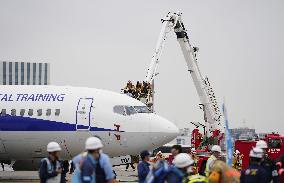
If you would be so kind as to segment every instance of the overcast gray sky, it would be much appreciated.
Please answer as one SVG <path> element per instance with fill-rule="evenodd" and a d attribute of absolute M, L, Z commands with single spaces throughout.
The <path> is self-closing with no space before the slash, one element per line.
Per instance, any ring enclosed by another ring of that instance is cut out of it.
<path fill-rule="evenodd" d="M 168 11 L 181 11 L 192 43 L 200 48 L 198 59 L 203 75 L 208 76 L 213 85 L 220 104 L 225 96 L 231 127 L 247 126 L 256 128 L 258 132 L 278 131 L 284 133 L 283 119 L 284 115 L 283 107 L 284 81 L 284 1 L 280 0 L 267 1 L 263 0 L 235 1 L 228 0 L 202 1 L 187 0 L 183 1 L 169 1 L 161 0 L 137 1 L 129 0 L 125 1 L 65 0 L 50 0 L 46 1 L 36 0 L 0 0 L 0 60 L 15 61 L 42 61 L 51 63 L 51 82 L 56 85 L 63 85 L 84 86 L 107 89 L 119 92 L 124 85 L 129 79 L 135 81 L 144 79 L 161 27 L 160 19 L 165 16 Z M 189 121 L 202 121 L 202 113 L 198 107 L 199 99 L 174 34 L 172 34 L 167 41 L 158 70 L 160 74 L 156 80 L 156 107 L 157 113 L 176 123 L 179 127 L 185 127 Z"/>

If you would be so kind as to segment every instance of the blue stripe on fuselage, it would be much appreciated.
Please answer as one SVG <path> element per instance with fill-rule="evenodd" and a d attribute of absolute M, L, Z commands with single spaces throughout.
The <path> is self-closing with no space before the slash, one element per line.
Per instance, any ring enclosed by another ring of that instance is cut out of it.
<path fill-rule="evenodd" d="M 47 120 L 41 119 L 32 118 L 28 117 L 16 116 L 4 115 L 6 116 L 0 116 L 0 131 L 76 131 L 76 124 L 65 123 L 61 122 Z M 114 131 L 116 130 L 95 127 L 91 127 L 89 131 Z"/>

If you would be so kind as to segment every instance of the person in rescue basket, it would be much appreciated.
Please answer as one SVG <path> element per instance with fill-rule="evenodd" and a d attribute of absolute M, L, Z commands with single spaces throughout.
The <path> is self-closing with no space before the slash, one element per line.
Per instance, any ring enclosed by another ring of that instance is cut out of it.
<path fill-rule="evenodd" d="M 111 183 L 115 182 L 114 180 L 114 176 L 111 163 L 109 158 L 108 155 L 104 154 L 102 151 L 103 145 L 100 139 L 96 137 L 89 137 L 86 141 L 85 146 L 88 153 L 86 157 L 83 161 L 81 167 L 81 177 L 82 183 Z"/>
<path fill-rule="evenodd" d="M 49 155 L 47 158 L 44 158 L 41 160 L 39 173 L 40 181 L 42 183 L 65 183 L 65 178 L 62 177 L 62 166 L 60 161 L 59 160 L 59 154 L 61 150 L 61 149 L 60 145 L 56 142 L 50 142 L 47 146 L 47 151 Z"/>

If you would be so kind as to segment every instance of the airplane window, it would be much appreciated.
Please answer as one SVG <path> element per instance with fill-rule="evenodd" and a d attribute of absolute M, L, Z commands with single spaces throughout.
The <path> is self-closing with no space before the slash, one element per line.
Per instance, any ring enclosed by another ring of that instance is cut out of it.
<path fill-rule="evenodd" d="M 60 109 L 56 109 L 55 112 L 55 116 L 59 116 L 60 112 Z"/>
<path fill-rule="evenodd" d="M 138 114 L 139 113 L 151 113 L 151 112 L 147 106 L 134 106 L 134 107 Z"/>
<path fill-rule="evenodd" d="M 11 115 L 14 116 L 16 116 L 16 109 L 12 109 L 11 111 Z"/>
<path fill-rule="evenodd" d="M 29 109 L 28 114 L 30 116 L 34 115 L 33 114 L 33 109 Z"/>
<path fill-rule="evenodd" d="M 51 109 L 47 109 L 46 112 L 46 116 L 50 116 L 51 114 Z"/>
<path fill-rule="evenodd" d="M 25 109 L 21 109 L 20 112 L 20 116 L 24 116 L 25 112 Z"/>
<path fill-rule="evenodd" d="M 37 111 L 37 115 L 40 116 L 42 116 L 42 109 L 38 109 Z"/>
<path fill-rule="evenodd" d="M 125 113 L 124 106 L 114 106 L 113 110 L 114 112 L 115 113 L 123 115 L 125 115 Z"/>
<path fill-rule="evenodd" d="M 135 113 L 137 113 L 135 109 L 133 108 L 135 107 L 129 106 L 125 106 L 125 110 L 127 115 L 137 114 Z"/>
<path fill-rule="evenodd" d="M 6 109 L 2 109 L 1 112 L 1 116 L 5 116 L 6 114 Z"/>

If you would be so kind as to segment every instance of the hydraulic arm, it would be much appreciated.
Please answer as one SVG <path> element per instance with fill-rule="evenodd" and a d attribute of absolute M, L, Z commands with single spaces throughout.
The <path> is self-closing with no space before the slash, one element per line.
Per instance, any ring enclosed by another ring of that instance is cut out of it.
<path fill-rule="evenodd" d="M 184 57 L 187 65 L 187 68 L 191 76 L 200 99 L 200 107 L 204 112 L 204 121 L 205 121 L 207 136 L 211 133 L 216 130 L 223 131 L 223 128 L 220 122 L 221 115 L 214 92 L 207 77 L 205 79 L 202 75 L 199 67 L 197 62 L 196 55 L 198 48 L 191 45 L 188 35 L 181 18 L 181 13 L 173 13 L 169 12 L 166 17 L 162 21 L 162 27 L 156 47 L 149 67 L 145 81 L 151 83 L 154 78 L 157 74 L 157 69 L 162 51 L 167 37 L 170 32 L 174 31 L 176 35 Z"/>

